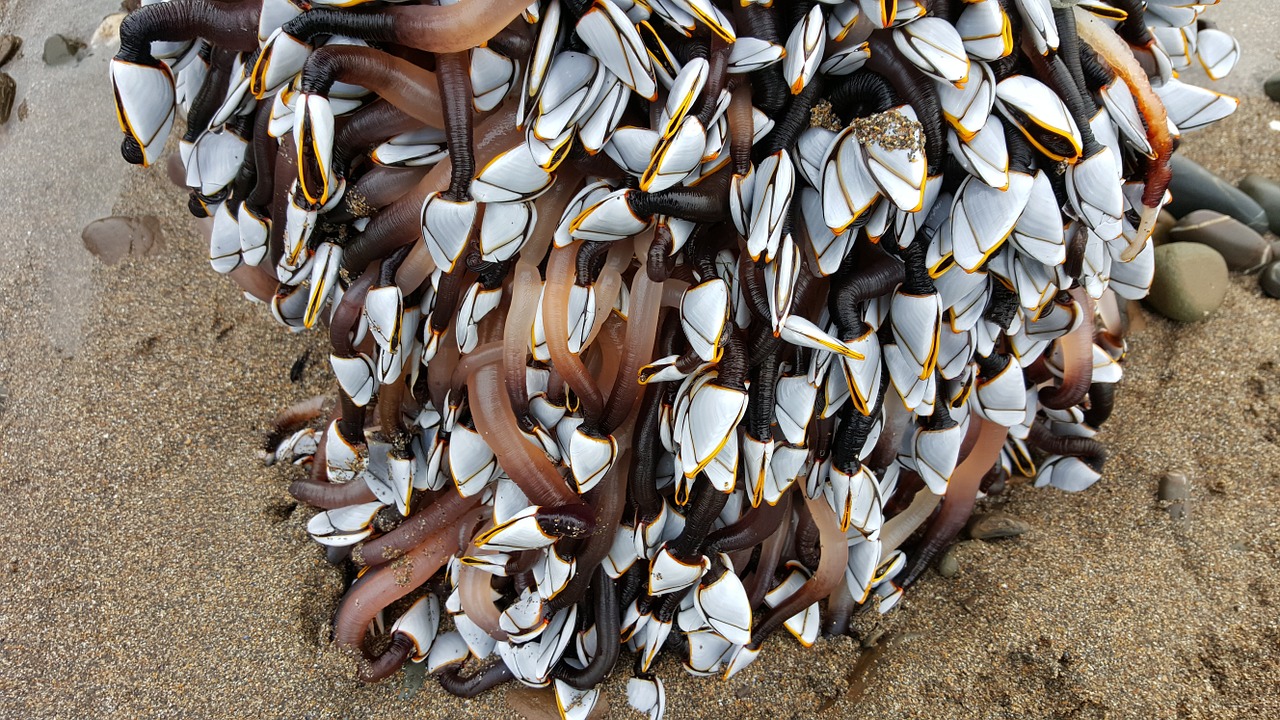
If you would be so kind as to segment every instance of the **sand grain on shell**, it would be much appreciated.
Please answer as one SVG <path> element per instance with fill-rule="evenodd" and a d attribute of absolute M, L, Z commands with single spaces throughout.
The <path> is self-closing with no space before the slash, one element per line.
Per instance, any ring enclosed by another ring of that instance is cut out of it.
<path fill-rule="evenodd" d="M 6 521 L 0 528 L 0 718 L 509 717 L 503 691 L 470 702 L 448 698 L 432 684 L 403 699 L 400 675 L 370 688 L 355 681 L 355 664 L 328 644 L 328 623 L 346 580 L 304 533 L 309 512 L 284 491 L 299 469 L 261 466 L 255 452 L 267 423 L 277 409 L 330 388 L 319 335 L 289 335 L 209 270 L 203 245 L 162 172 L 127 169 L 118 160 L 100 56 L 45 72 L 29 54 L 9 65 L 32 115 L 0 132 L 0 180 L 9 195 L 0 240 L 11 261 L 0 268 L 0 381 L 9 397 L 0 408 L 0 488 Z M 690 679 L 671 657 L 656 668 L 667 684 L 670 718 L 944 717 L 1165 718 L 1276 717 L 1280 712 L 1280 521 L 1280 304 L 1260 297 L 1254 277 L 1234 276 L 1224 310 L 1204 324 L 1180 327 L 1154 317 L 1134 339 L 1116 413 L 1104 436 L 1114 457 L 1101 484 L 1076 496 L 1021 486 L 986 504 L 1029 521 L 1031 532 L 1001 543 L 966 542 L 956 550 L 960 573 L 947 581 L 930 572 L 891 616 L 859 616 L 855 637 L 820 641 L 815 652 L 776 636 L 758 662 L 732 680 Z M 1249 96 L 1236 119 L 1186 140 L 1187 153 L 1232 180 L 1250 170 L 1280 173 L 1280 134 L 1266 129 L 1279 107 Z M 162 255 L 102 267 L 80 247 L 79 231 L 90 219 L 111 215 L 157 215 L 168 242 Z M 115 2 L 63 0 L 0 2 L 4 28 L 38 40 L 54 30 L 86 37 Z M 1169 470 L 1191 478 L 1186 520 L 1174 522 L 1155 498 L 1158 479 Z M 1223 28 L 1277 26 L 1266 0 L 1234 0 L 1234 15 L 1213 11 Z M 54 136 L 81 164 L 34 165 L 54 128 L 73 125 L 75 134 Z M 624 666 L 607 685 L 612 717 L 626 717 Z M 289 368 L 309 349 L 311 365 L 299 384 L 289 381 Z M 59 92 L 74 89 L 77 112 L 58 111 Z"/>

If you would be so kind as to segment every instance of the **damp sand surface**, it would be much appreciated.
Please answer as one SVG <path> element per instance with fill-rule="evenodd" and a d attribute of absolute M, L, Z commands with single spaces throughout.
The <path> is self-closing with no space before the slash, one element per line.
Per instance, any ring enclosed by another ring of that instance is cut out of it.
<path fill-rule="evenodd" d="M 208 268 L 203 242 L 162 170 L 129 169 L 119 159 L 105 76 L 108 51 L 91 50 L 77 62 L 46 69 L 37 50 L 54 31 L 85 39 L 115 4 L 99 0 L 0 0 L 0 30 L 24 35 L 24 55 L 5 68 L 18 82 L 19 111 L 0 131 L 0 246 L 8 261 L 0 266 L 0 708 L 0 718 L 502 718 L 514 716 L 501 689 L 471 702 L 448 698 L 431 683 L 408 695 L 401 675 L 369 687 L 355 681 L 353 663 L 328 643 L 328 623 L 346 580 L 304 533 L 310 513 L 285 493 L 298 468 L 263 466 L 256 453 L 275 410 L 330 388 L 325 350 L 316 334 L 290 335 Z M 979 509 L 1009 512 L 1031 524 L 1028 534 L 998 542 L 965 541 L 955 551 L 960 571 L 949 580 L 929 572 L 892 614 L 858 616 L 853 635 L 803 649 L 790 637 L 774 637 L 757 663 L 729 681 L 691 678 L 669 657 L 656 667 L 667 686 L 669 718 L 948 717 L 983 718 L 1215 718 L 1280 716 L 1280 303 L 1261 297 L 1255 277 L 1235 275 L 1222 311 L 1204 323 L 1183 327 L 1150 315 L 1133 338 L 1114 418 L 1102 435 L 1112 454 L 1104 479 L 1086 493 L 1070 494 L 1017 484 Z M 1246 94 L 1237 117 L 1185 140 L 1185 152 L 1232 181 L 1249 171 L 1280 176 L 1280 107 L 1260 96 L 1261 79 L 1278 67 L 1271 40 L 1280 28 L 1269 0 L 1230 0 L 1212 11 L 1222 27 L 1240 33 L 1250 57 L 1227 89 Z M 106 215 L 156 216 L 165 241 L 161 252 L 104 265 L 83 249 L 80 228 Z M 1174 520 L 1155 498 L 1158 478 L 1170 470 L 1191 478 L 1186 519 Z M 613 716 L 625 718 L 625 664 L 604 689 Z"/>

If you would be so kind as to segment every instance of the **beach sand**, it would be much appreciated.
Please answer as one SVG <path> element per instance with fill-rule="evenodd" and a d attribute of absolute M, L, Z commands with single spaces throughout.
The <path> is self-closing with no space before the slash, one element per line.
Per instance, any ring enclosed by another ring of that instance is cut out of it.
<path fill-rule="evenodd" d="M 39 46 L 54 31 L 85 38 L 116 5 L 100 0 L 12 0 L 0 4 L 0 28 L 25 38 L 24 55 L 5 69 L 17 79 L 22 112 L 0 130 L 0 247 L 11 260 L 0 266 L 0 624 L 0 717 L 5 718 L 478 718 L 513 717 L 502 690 L 468 702 L 447 697 L 430 681 L 417 693 L 404 693 L 402 675 L 369 687 L 354 680 L 354 664 L 328 644 L 328 624 L 345 580 L 304 533 L 310 512 L 285 493 L 299 468 L 263 465 L 256 451 L 275 411 L 332 387 L 320 334 L 290 335 L 209 268 L 204 243 L 163 171 L 133 169 L 120 161 L 105 69 L 110 50 L 101 49 L 68 66 L 44 67 Z M 1103 481 L 1079 495 L 1015 484 L 982 507 L 1012 513 L 1032 526 L 1022 537 L 998 542 L 965 541 L 955 550 L 960 572 L 950 580 L 929 572 L 891 615 L 859 615 L 853 634 L 804 650 L 790 637 L 774 636 L 757 662 L 730 681 L 691 678 L 669 657 L 656 667 L 667 687 L 669 718 L 945 717 L 990 718 L 1212 718 L 1280 716 L 1280 303 L 1261 296 L 1254 276 L 1235 275 L 1222 311 L 1201 325 L 1176 325 L 1152 315 L 1133 337 L 1115 414 L 1102 435 L 1112 454 Z M 1229 0 L 1211 13 L 1223 28 L 1239 32 L 1251 56 L 1227 89 L 1246 94 L 1237 117 L 1185 140 L 1185 152 L 1232 181 L 1249 170 L 1280 176 L 1280 133 L 1267 128 L 1280 111 L 1260 93 L 1261 79 L 1277 67 L 1274 38 L 1280 26 L 1270 0 Z M 88 221 L 111 214 L 157 216 L 166 240 L 159 253 L 106 266 L 83 249 L 79 232 Z M 1174 520 L 1155 498 L 1158 478 L 1170 470 L 1191 478 L 1186 519 Z M 626 658 L 605 688 L 613 717 L 637 717 L 625 708 Z"/>

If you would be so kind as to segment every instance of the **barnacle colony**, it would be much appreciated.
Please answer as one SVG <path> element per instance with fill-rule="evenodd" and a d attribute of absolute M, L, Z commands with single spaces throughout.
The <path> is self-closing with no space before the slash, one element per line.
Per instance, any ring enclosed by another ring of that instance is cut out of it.
<path fill-rule="evenodd" d="M 1181 81 L 1176 72 L 1198 61 L 1213 79 L 1228 73 L 1240 53 L 1235 41 L 1200 18 L 1208 2 L 1186 0 L 856 0 L 762 4 L 690 0 L 469 0 L 449 5 L 339 0 L 147 3 L 125 21 L 111 74 L 126 160 L 156 163 L 179 116 L 187 120 L 178 147 L 196 215 L 212 217 L 209 260 L 294 331 L 327 325 L 338 388 L 329 426 L 282 433 L 272 455 L 310 467 L 289 491 L 319 509 L 307 528 L 333 559 L 361 570 L 334 617 L 334 641 L 364 654 L 360 677 L 376 681 L 408 662 L 425 663 L 449 691 L 468 696 L 510 679 L 552 688 L 565 717 L 587 717 L 624 644 L 636 652 L 629 702 L 656 717 L 665 702 L 651 663 L 664 646 L 684 652 L 690 673 L 734 675 L 780 626 L 808 645 L 865 606 L 887 611 L 963 526 L 978 496 L 1013 471 L 1069 491 L 1097 481 L 1106 453 L 1091 436 L 1110 413 L 1124 348 L 1124 301 L 1144 296 L 1154 271 L 1148 237 L 1165 196 L 1177 135 L 1229 115 L 1236 101 Z M 395 609 L 389 646 L 370 651 L 370 622 Z"/>

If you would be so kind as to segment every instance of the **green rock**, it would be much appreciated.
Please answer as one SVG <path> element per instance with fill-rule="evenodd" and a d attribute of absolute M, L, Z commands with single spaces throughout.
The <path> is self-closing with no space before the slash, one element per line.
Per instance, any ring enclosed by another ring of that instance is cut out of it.
<path fill-rule="evenodd" d="M 1223 304 L 1229 282 L 1227 265 L 1221 254 L 1209 246 L 1191 242 L 1173 242 L 1155 248 L 1155 274 L 1147 301 L 1161 315 L 1178 322 L 1196 322 L 1208 318 Z"/>
<path fill-rule="evenodd" d="M 1257 202 L 1264 210 L 1267 216 L 1269 228 L 1273 233 L 1280 234 L 1280 185 L 1267 178 L 1258 175 L 1250 174 L 1240 181 L 1239 188 Z"/>

